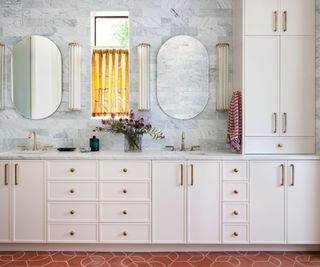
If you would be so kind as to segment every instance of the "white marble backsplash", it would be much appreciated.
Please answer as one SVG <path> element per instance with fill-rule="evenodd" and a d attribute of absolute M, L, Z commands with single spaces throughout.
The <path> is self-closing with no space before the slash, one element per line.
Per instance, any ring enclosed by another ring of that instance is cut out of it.
<path fill-rule="evenodd" d="M 17 144 L 29 142 L 26 138 L 30 129 L 36 129 L 41 144 L 51 144 L 55 146 L 79 146 L 85 144 L 95 127 L 100 121 L 90 119 L 90 78 L 91 74 L 90 35 L 90 11 L 126 10 L 130 11 L 130 108 L 137 110 L 137 70 L 136 45 L 142 42 L 151 43 L 151 111 L 144 114 L 150 119 L 153 125 L 163 130 L 166 135 L 166 139 L 156 142 L 151 141 L 149 137 L 144 138 L 144 148 L 153 149 L 173 144 L 179 146 L 182 128 L 186 133 L 186 145 L 200 144 L 204 150 L 223 150 L 229 147 L 225 144 L 227 123 L 227 114 L 215 112 L 216 72 L 216 52 L 215 45 L 219 42 L 228 42 L 232 45 L 232 0 L 90 0 L 0 0 L 0 43 L 6 44 L 6 109 L 0 112 L 0 151 L 13 150 Z M 156 97 L 156 56 L 159 49 L 164 42 L 171 37 L 180 34 L 190 35 L 200 40 L 208 50 L 210 65 L 210 85 L 209 100 L 206 108 L 200 115 L 193 119 L 184 121 L 170 118 L 160 109 Z M 10 59 L 12 46 L 24 37 L 33 34 L 43 35 L 54 41 L 60 49 L 63 57 L 63 100 L 57 112 L 48 119 L 34 121 L 25 119 L 19 114 L 15 110 L 10 99 Z M 82 112 L 69 112 L 68 107 L 68 43 L 74 41 L 80 43 L 83 48 L 82 89 Z M 103 149 L 123 149 L 123 137 L 98 133 Z M 317 49 L 317 135 L 320 136 L 319 122 L 320 110 L 320 99 L 319 94 L 320 88 L 320 55 Z M 320 46 L 319 32 L 320 0 L 316 0 L 317 4 L 317 48 Z M 230 80 L 233 78 L 230 71 Z M 318 148 L 320 146 L 318 137 Z"/>

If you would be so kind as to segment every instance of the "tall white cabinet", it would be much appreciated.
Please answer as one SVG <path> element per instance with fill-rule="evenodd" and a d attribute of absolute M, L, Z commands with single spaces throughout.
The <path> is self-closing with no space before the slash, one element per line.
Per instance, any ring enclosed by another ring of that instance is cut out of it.
<path fill-rule="evenodd" d="M 234 89 L 243 89 L 244 99 L 244 152 L 248 154 L 256 153 L 267 154 L 274 154 L 315 153 L 315 0 L 242 0 L 234 2 Z"/>

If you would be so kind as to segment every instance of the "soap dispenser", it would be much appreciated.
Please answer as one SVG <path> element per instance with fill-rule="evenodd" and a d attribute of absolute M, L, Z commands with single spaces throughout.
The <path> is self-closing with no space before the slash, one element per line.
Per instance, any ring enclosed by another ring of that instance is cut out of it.
<path fill-rule="evenodd" d="M 97 136 L 92 136 L 94 137 L 90 138 L 90 145 L 91 151 L 99 151 L 99 139 L 95 137 Z"/>

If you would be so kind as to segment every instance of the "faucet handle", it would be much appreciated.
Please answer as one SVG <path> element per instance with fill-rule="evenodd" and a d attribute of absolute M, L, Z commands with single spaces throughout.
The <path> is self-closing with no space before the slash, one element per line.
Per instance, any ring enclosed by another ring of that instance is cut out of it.
<path fill-rule="evenodd" d="M 170 149 L 170 151 L 174 151 L 175 149 L 175 147 L 171 145 L 169 145 L 165 146 L 166 149 Z"/>
<path fill-rule="evenodd" d="M 54 147 L 51 145 L 44 145 L 42 149 L 42 151 L 47 151 L 52 148 Z"/>
<path fill-rule="evenodd" d="M 18 148 L 21 148 L 22 151 L 24 151 L 28 150 L 28 146 L 24 144 L 20 144 L 22 145 L 17 145 Z"/>
<path fill-rule="evenodd" d="M 190 151 L 195 151 L 196 149 L 200 149 L 200 145 L 192 145 Z"/>

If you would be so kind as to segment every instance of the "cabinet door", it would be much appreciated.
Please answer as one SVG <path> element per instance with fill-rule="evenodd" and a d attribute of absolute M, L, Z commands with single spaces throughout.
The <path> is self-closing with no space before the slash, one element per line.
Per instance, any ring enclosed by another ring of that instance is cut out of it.
<path fill-rule="evenodd" d="M 279 82 L 279 43 L 280 37 L 273 36 L 275 37 L 246 37 L 245 40 L 245 96 L 245 136 L 279 136 L 278 104 Z"/>
<path fill-rule="evenodd" d="M 311 36 L 302 36 L 298 37 L 290 36 L 285 36 L 281 38 L 281 125 L 281 135 L 286 136 L 315 136 L 315 54 L 315 39 Z"/>
<path fill-rule="evenodd" d="M 186 209 L 185 200 L 186 196 L 185 183 L 186 183 L 185 176 L 185 161 L 153 161 L 153 183 L 152 181 L 153 190 L 153 243 L 186 243 L 186 230 L 185 225 L 186 215 L 185 211 Z"/>
<path fill-rule="evenodd" d="M 281 24 L 280 4 L 280 0 L 245 0 L 245 35 L 279 35 L 281 31 L 280 22 Z"/>
<path fill-rule="evenodd" d="M 262 243 L 266 244 L 270 243 L 275 244 L 285 242 L 285 162 L 268 162 L 252 161 L 250 164 L 250 194 L 251 208 L 250 237 L 251 243 Z"/>
<path fill-rule="evenodd" d="M 209 161 L 192 161 L 188 163 L 188 175 L 187 194 L 188 218 L 187 222 L 188 228 L 188 243 L 219 243 L 220 241 L 219 231 L 220 227 L 220 189 L 219 166 L 219 162 Z"/>
<path fill-rule="evenodd" d="M 10 167 L 9 162 L 3 161 L 1 161 L 0 164 L 0 218 L 0 242 L 9 242 L 10 240 L 10 221 L 11 223 L 10 216 L 10 185 L 11 187 L 10 175 L 9 171 Z"/>
<path fill-rule="evenodd" d="M 281 5 L 282 27 L 282 35 L 315 35 L 315 0 L 281 0 Z"/>
<path fill-rule="evenodd" d="M 320 244 L 320 208 L 319 210 L 320 196 L 319 192 L 320 184 L 320 161 L 315 161 L 313 162 L 289 162 L 289 167 L 288 196 L 287 200 L 288 218 L 288 243 L 293 244 Z"/>
<path fill-rule="evenodd" d="M 44 161 L 15 161 L 12 166 L 13 170 L 13 238 L 14 242 L 45 242 L 45 205 L 46 201 L 45 196 L 45 184 Z"/>

